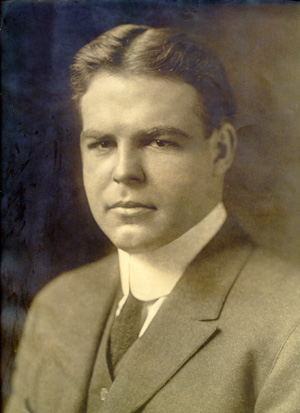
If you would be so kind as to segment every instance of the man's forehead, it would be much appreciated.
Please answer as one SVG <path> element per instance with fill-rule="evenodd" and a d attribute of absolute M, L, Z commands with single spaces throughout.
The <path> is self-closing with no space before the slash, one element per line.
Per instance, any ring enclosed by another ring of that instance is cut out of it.
<path fill-rule="evenodd" d="M 128 101 L 133 96 L 143 98 L 146 92 L 148 97 L 158 97 L 166 99 L 167 98 L 172 104 L 172 96 L 188 96 L 189 100 L 194 102 L 199 100 L 199 96 L 198 93 L 194 87 L 182 81 L 171 77 L 152 75 L 143 75 L 123 73 L 116 73 L 100 72 L 93 77 L 90 82 L 85 94 L 83 95 L 82 100 L 88 95 L 98 99 L 100 98 L 105 99 L 117 98 L 121 96 L 124 98 L 128 97 Z M 168 91 L 168 96 L 164 96 L 161 94 L 161 90 Z"/>
<path fill-rule="evenodd" d="M 99 73 L 94 77 L 89 86 L 81 101 L 81 107 L 83 122 L 94 120 L 96 123 L 96 118 L 100 116 L 105 123 L 115 118 L 116 112 L 121 119 L 121 117 L 128 118 L 128 122 L 132 116 L 135 121 L 147 117 L 149 121 L 154 120 L 158 117 L 167 116 L 176 125 L 176 119 L 185 117 L 187 122 L 191 117 L 199 116 L 202 112 L 202 108 L 197 91 L 190 85 L 180 81 L 163 77 L 148 75 L 137 75 L 119 74 Z"/>

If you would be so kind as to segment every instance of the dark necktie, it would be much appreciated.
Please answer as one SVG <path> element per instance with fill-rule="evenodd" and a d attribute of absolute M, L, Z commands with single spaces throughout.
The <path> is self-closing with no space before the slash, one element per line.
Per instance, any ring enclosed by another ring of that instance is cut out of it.
<path fill-rule="evenodd" d="M 123 356 L 138 337 L 141 327 L 141 318 L 142 314 L 143 302 L 137 299 L 130 293 L 118 317 L 116 316 L 111 329 L 110 338 L 110 357 L 113 370 L 114 369 Z"/>

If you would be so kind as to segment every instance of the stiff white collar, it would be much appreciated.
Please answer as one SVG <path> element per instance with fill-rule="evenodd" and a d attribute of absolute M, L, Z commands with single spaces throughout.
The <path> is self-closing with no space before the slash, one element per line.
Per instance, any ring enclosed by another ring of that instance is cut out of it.
<path fill-rule="evenodd" d="M 144 301 L 151 301 L 167 295 L 171 292 L 182 275 L 188 265 L 216 234 L 225 222 L 227 214 L 224 205 L 220 202 L 205 218 L 177 239 L 166 245 L 158 249 L 152 251 L 134 254 L 130 254 L 122 250 L 118 249 L 122 289 L 124 296 L 126 300 L 130 290 L 137 299 Z"/>

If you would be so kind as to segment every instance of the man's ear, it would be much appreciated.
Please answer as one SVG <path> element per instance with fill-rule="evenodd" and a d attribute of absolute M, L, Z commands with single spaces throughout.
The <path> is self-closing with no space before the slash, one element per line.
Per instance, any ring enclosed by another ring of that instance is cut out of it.
<path fill-rule="evenodd" d="M 224 123 L 219 129 L 215 129 L 211 137 L 210 137 L 213 150 L 214 171 L 214 175 L 217 176 L 224 175 L 231 165 L 234 159 L 237 143 L 237 136 L 236 131 L 233 125 L 229 123 Z"/>

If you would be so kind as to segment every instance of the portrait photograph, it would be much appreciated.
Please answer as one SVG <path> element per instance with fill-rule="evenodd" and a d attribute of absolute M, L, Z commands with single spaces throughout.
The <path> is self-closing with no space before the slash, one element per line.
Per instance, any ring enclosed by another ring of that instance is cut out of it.
<path fill-rule="evenodd" d="M 2 62 L 2 87 L 1 158 L 2 170 L 1 349 L 2 411 L 6 413 L 219 413 L 300 413 L 300 5 L 295 1 L 57 0 L 49 1 L 9 0 L 1 2 Z"/>

